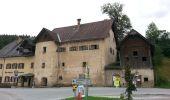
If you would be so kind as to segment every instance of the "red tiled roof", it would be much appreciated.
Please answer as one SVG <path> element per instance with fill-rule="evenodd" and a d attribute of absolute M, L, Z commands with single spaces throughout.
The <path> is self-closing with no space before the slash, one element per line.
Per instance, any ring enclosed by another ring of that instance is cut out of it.
<path fill-rule="evenodd" d="M 112 25 L 113 21 L 111 20 L 102 20 L 104 21 L 92 22 L 93 23 L 80 24 L 79 30 L 78 28 L 77 30 L 77 25 L 71 26 L 66 27 L 56 28 L 51 32 L 54 32 L 55 34 L 59 34 L 59 35 L 61 42 L 79 41 L 86 40 L 101 39 L 106 38 L 109 34 L 109 30 L 112 29 Z M 55 36 L 57 35 L 51 34 Z"/>

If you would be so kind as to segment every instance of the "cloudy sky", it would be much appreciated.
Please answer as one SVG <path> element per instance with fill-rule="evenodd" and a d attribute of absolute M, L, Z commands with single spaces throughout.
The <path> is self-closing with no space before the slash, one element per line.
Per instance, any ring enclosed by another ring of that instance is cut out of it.
<path fill-rule="evenodd" d="M 104 19 L 108 19 L 109 17 L 101 12 L 101 6 L 106 3 L 112 3 L 116 2 L 123 3 L 124 5 L 124 10 L 123 12 L 128 15 L 131 20 L 132 25 L 134 29 L 135 29 L 143 35 L 145 35 L 145 31 L 147 28 L 148 24 L 152 22 L 152 21 L 155 22 L 159 29 L 164 29 L 170 31 L 170 0 L 0 0 L 0 34 L 26 34 L 34 36 L 38 34 L 43 27 L 47 28 L 51 30 L 55 28 L 60 27 L 74 25 L 77 23 L 75 19 L 80 18 L 82 19 L 81 23 L 85 23 L 103 20 Z"/>

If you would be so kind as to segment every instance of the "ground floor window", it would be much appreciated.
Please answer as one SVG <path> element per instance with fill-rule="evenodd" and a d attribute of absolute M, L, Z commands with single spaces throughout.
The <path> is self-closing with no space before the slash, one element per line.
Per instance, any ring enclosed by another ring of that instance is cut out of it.
<path fill-rule="evenodd" d="M 144 77 L 144 82 L 148 82 L 148 77 Z"/>
<path fill-rule="evenodd" d="M 42 87 L 43 86 L 47 86 L 47 78 L 45 77 L 44 76 L 41 80 Z"/>

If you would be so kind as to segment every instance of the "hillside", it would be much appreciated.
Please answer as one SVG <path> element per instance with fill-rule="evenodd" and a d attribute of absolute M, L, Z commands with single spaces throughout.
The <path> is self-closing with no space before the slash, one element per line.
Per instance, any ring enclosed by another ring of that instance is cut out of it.
<path fill-rule="evenodd" d="M 164 56 L 162 64 L 158 66 L 156 66 L 156 73 L 158 74 L 154 75 L 157 77 L 155 77 L 157 81 L 156 85 L 157 87 L 166 88 L 170 88 L 170 58 L 165 58 Z"/>

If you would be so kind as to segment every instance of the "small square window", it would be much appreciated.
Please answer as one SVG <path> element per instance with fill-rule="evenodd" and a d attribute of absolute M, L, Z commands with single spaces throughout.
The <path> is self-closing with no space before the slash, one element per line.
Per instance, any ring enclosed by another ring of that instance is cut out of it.
<path fill-rule="evenodd" d="M 46 53 L 46 47 L 43 47 L 43 53 Z"/>
<path fill-rule="evenodd" d="M 63 77 L 61 76 L 59 76 L 59 80 L 63 80 Z"/>
<path fill-rule="evenodd" d="M 147 57 L 142 57 L 142 61 L 147 61 Z"/>
<path fill-rule="evenodd" d="M 42 68 L 45 68 L 45 63 L 42 63 Z"/>
<path fill-rule="evenodd" d="M 57 52 L 66 52 L 66 48 L 64 47 L 58 47 L 57 50 Z"/>
<path fill-rule="evenodd" d="M 148 82 L 148 77 L 144 77 L 144 82 Z"/>
<path fill-rule="evenodd" d="M 87 66 L 87 62 L 83 62 L 82 65 L 82 67 L 86 67 Z"/>
<path fill-rule="evenodd" d="M 32 61 L 31 65 L 31 69 L 35 68 L 34 67 L 34 63 Z"/>
<path fill-rule="evenodd" d="M 138 56 L 138 52 L 137 51 L 133 51 L 133 56 Z"/>
<path fill-rule="evenodd" d="M 64 61 L 62 64 L 63 68 L 65 65 Z"/>

